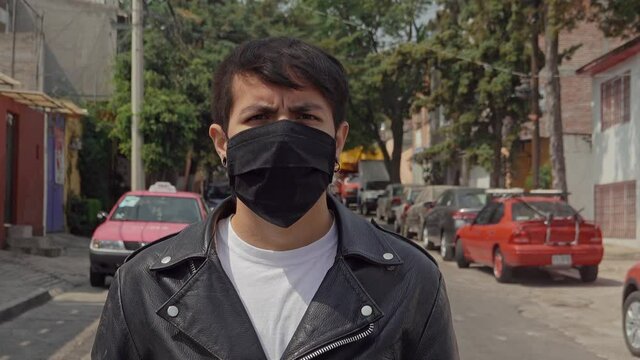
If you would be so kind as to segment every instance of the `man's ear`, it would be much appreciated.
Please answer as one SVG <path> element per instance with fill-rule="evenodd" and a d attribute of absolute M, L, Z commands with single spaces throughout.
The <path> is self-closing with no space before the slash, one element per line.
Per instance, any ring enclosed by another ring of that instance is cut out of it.
<path fill-rule="evenodd" d="M 226 155 L 228 139 L 225 132 L 219 124 L 212 124 L 209 129 L 209 135 L 213 142 L 215 149 L 219 156 L 221 160 L 226 160 L 227 155 Z"/>
<path fill-rule="evenodd" d="M 339 159 L 340 154 L 343 150 L 349 131 L 349 124 L 345 121 L 344 121 L 337 126 L 335 139 L 336 141 L 336 159 Z"/>

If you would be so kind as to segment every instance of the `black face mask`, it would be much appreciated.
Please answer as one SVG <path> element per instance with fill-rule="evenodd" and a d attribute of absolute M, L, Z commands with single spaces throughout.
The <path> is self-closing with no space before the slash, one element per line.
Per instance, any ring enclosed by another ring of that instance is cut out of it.
<path fill-rule="evenodd" d="M 310 210 L 331 182 L 335 159 L 336 143 L 334 138 L 322 131 L 288 120 L 280 120 L 273 123 L 243 131 L 229 139 L 227 149 L 228 171 L 231 188 L 235 196 L 260 217 L 275 225 L 286 228 L 291 226 Z"/>

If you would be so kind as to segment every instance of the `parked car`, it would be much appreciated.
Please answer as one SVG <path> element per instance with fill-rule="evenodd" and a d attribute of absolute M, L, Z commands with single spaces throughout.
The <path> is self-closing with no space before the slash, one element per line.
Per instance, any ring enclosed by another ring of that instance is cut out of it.
<path fill-rule="evenodd" d="M 207 206 L 200 195 L 189 192 L 178 192 L 171 184 L 162 182 L 152 185 L 148 191 L 131 191 L 124 194 L 118 201 L 109 214 L 102 212 L 97 216 L 104 221 L 93 233 L 90 245 L 90 282 L 92 286 L 100 287 L 105 285 L 105 277 L 114 275 L 116 270 L 132 252 L 152 242 L 171 234 L 179 232 L 190 224 L 203 220 L 208 212 Z"/>
<path fill-rule="evenodd" d="M 377 207 L 377 199 L 383 194 L 386 187 L 390 182 L 390 178 L 383 160 L 361 160 L 358 164 L 358 172 L 360 180 L 360 188 L 359 188 L 357 200 L 359 212 L 363 215 L 367 215 Z"/>
<path fill-rule="evenodd" d="M 470 262 L 492 266 L 495 278 L 500 282 L 510 281 L 514 267 L 543 267 L 578 268 L 582 282 L 594 282 L 598 274 L 598 266 L 603 256 L 602 233 L 595 224 L 586 221 L 570 205 L 560 198 L 529 194 L 497 198 L 490 201 L 480 212 L 473 223 L 462 228 L 457 232 L 456 247 L 456 258 L 459 268 L 468 267 Z"/>
<path fill-rule="evenodd" d="M 392 210 L 394 213 L 394 230 L 398 233 L 406 237 L 407 235 L 405 231 L 404 223 L 406 218 L 406 214 L 409 208 L 415 201 L 417 197 L 424 187 L 424 185 L 405 185 L 403 188 L 403 193 L 401 199 L 400 205 L 393 207 Z"/>
<path fill-rule="evenodd" d="M 623 293 L 622 321 L 625 340 L 628 349 L 635 357 L 640 357 L 640 262 L 637 262 L 627 273 Z"/>
<path fill-rule="evenodd" d="M 418 241 L 424 246 L 429 249 L 434 249 L 433 243 L 425 241 L 425 220 L 427 213 L 434 208 L 436 200 L 447 190 L 455 188 L 455 186 L 445 185 L 431 185 L 425 187 L 418 195 L 414 202 L 407 211 L 405 224 L 407 237 L 411 237 L 416 236 Z"/>
<path fill-rule="evenodd" d="M 387 186 L 384 193 L 378 198 L 376 210 L 376 218 L 382 221 L 386 221 L 388 224 L 392 224 L 394 220 L 395 216 L 394 212 L 392 210 L 393 206 L 398 206 L 402 201 L 403 184 L 391 184 Z"/>
<path fill-rule="evenodd" d="M 223 182 L 217 183 L 210 184 L 207 188 L 205 192 L 205 201 L 207 205 L 210 209 L 214 209 L 225 199 L 231 195 L 231 190 L 230 186 L 228 182 Z"/>
<path fill-rule="evenodd" d="M 369 181 L 363 183 L 359 195 L 359 212 L 363 215 L 367 215 L 371 212 L 377 210 L 378 198 L 384 195 L 385 189 L 389 182 L 387 181 Z"/>
<path fill-rule="evenodd" d="M 352 204 L 357 204 L 358 193 L 360 186 L 360 178 L 354 174 L 350 174 L 341 181 L 339 187 L 339 195 L 342 202 L 347 207 Z"/>
<path fill-rule="evenodd" d="M 440 251 L 442 258 L 446 261 L 453 260 L 454 254 L 454 243 L 456 231 L 464 225 L 470 223 L 484 206 L 486 202 L 485 190 L 478 188 L 456 188 L 447 190 L 440 195 L 433 207 L 425 216 L 422 234 L 425 247 L 430 248 L 440 247 Z"/>

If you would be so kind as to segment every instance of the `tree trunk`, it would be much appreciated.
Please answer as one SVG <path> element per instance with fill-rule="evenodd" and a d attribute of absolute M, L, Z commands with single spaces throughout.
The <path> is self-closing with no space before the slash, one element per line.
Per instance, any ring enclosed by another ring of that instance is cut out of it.
<path fill-rule="evenodd" d="M 540 158 L 540 135 L 539 120 L 540 116 L 539 101 L 539 76 L 538 55 L 540 50 L 538 40 L 539 42 L 538 8 L 536 8 L 533 17 L 531 40 L 532 51 L 531 60 L 531 86 L 530 111 L 529 118 L 532 122 L 534 127 L 532 137 L 532 170 L 533 188 L 535 189 L 539 188 Z"/>
<path fill-rule="evenodd" d="M 389 172 L 391 183 L 400 183 L 401 181 L 400 175 L 401 161 L 401 157 L 403 149 L 403 143 L 404 131 L 403 126 L 404 122 L 401 117 L 397 119 L 392 119 L 391 128 L 392 132 L 393 144 L 393 149 L 391 155 Z"/>
<path fill-rule="evenodd" d="M 552 166 L 553 188 L 567 192 L 566 173 L 564 154 L 563 137 L 563 131 L 561 107 L 561 89 L 558 65 L 559 61 L 558 46 L 559 29 L 558 12 L 556 0 L 549 0 L 545 6 L 545 53 L 546 59 L 545 70 L 545 106 L 549 121 L 551 164 Z"/>

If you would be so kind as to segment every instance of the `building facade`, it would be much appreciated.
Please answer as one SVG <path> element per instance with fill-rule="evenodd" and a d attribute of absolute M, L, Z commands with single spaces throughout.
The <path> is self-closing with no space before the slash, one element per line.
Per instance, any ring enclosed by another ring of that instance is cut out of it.
<path fill-rule="evenodd" d="M 639 239 L 640 229 L 637 225 L 639 216 L 637 181 L 640 177 L 640 101 L 634 101 L 640 98 L 640 36 L 593 60 L 577 70 L 577 75 L 588 75 L 592 80 L 592 125 L 593 129 L 592 142 L 592 168 L 593 186 L 591 192 L 596 222 L 601 225 L 604 237 L 615 239 Z"/>

